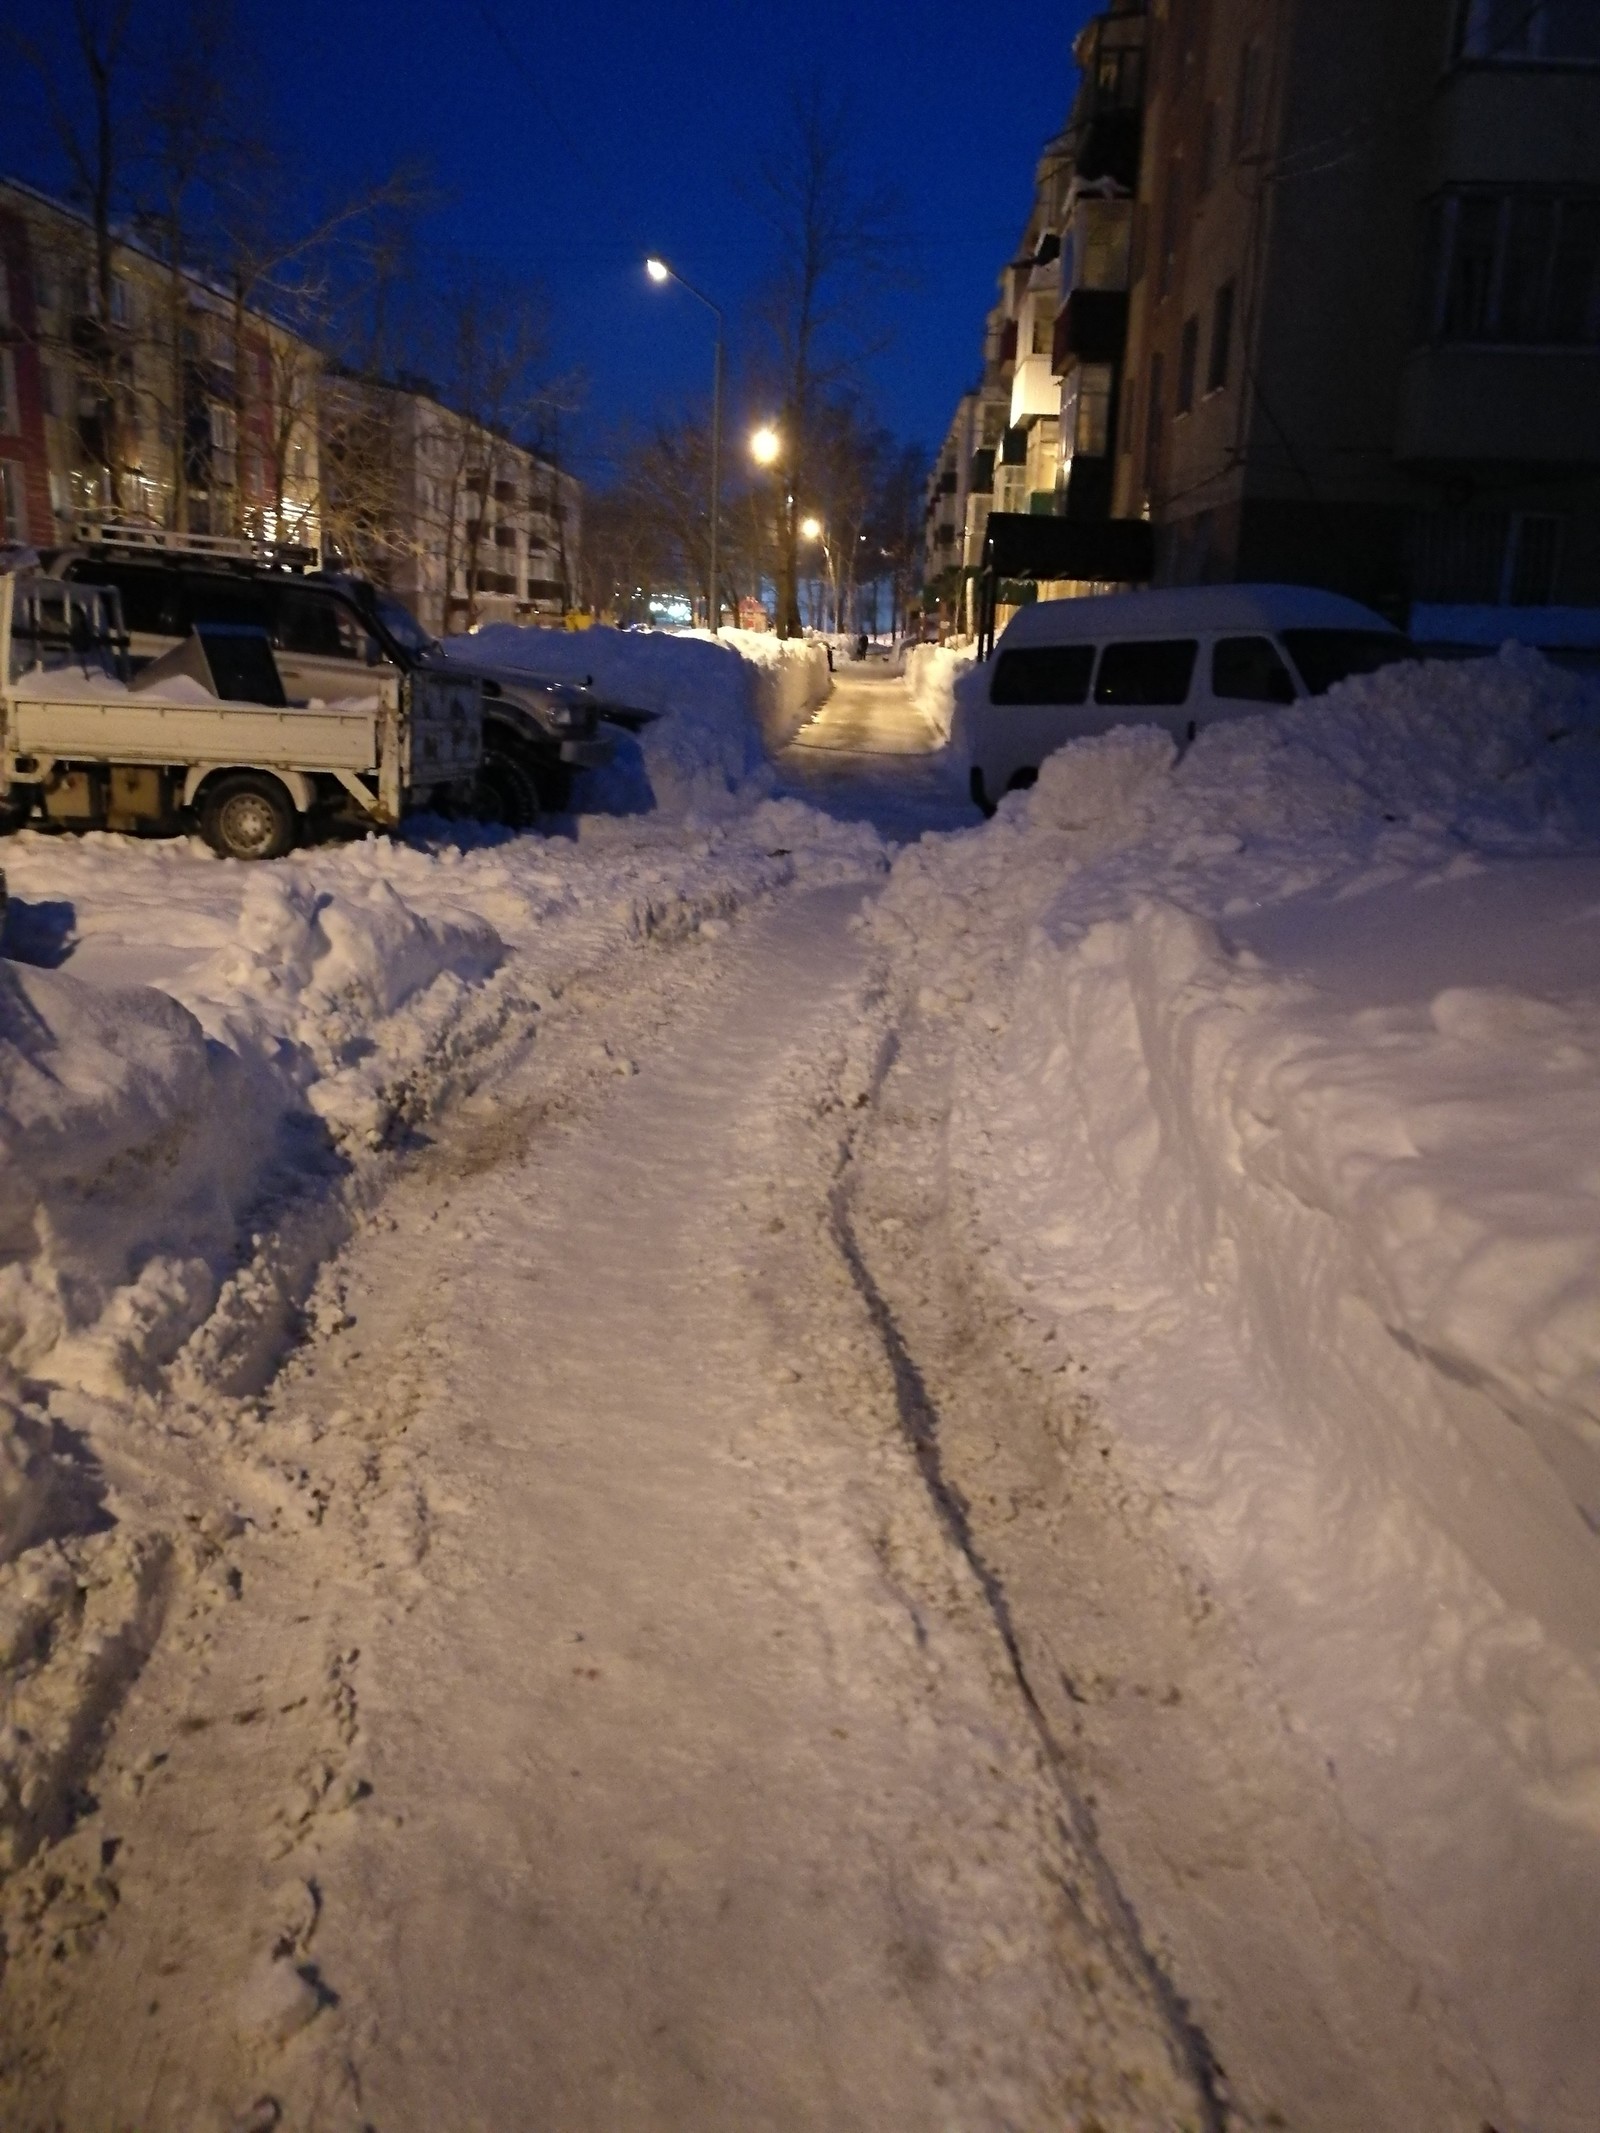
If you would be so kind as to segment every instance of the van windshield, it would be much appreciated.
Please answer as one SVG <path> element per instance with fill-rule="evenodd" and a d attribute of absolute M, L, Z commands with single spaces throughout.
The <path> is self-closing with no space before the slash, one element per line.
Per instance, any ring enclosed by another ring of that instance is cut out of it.
<path fill-rule="evenodd" d="M 1345 678 L 1371 673 L 1389 664 L 1418 658 L 1418 651 L 1408 638 L 1396 631 L 1290 628 L 1279 632 L 1311 696 L 1321 695 Z"/>

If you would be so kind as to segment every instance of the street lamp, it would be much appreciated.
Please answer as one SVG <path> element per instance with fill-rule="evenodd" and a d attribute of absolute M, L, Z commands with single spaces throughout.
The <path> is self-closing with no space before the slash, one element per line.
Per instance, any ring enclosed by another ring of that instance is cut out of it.
<path fill-rule="evenodd" d="M 714 358 L 711 457 L 710 541 L 708 600 L 708 623 L 713 636 L 720 632 L 719 540 L 721 431 L 721 408 L 724 359 L 724 316 L 721 308 L 656 255 L 646 259 L 646 273 L 652 284 L 676 283 L 713 313 L 716 323 Z"/>
<path fill-rule="evenodd" d="M 834 627 L 839 627 L 839 587 L 834 555 L 826 536 L 822 521 L 813 514 L 801 520 L 798 530 L 804 540 L 818 542 L 822 551 L 833 607 Z"/>
<path fill-rule="evenodd" d="M 775 464 L 781 452 L 781 439 L 776 429 L 769 424 L 755 430 L 750 440 L 750 450 L 758 465 L 767 466 Z"/>

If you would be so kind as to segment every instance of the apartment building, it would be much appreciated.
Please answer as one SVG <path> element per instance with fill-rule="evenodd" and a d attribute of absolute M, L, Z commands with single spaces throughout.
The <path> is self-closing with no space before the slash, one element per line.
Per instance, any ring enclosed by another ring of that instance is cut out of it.
<path fill-rule="evenodd" d="M 1415 603 L 1600 603 L 1600 8 L 1582 0 L 1369 0 L 1155 0 L 1129 322 L 1129 384 L 1118 413 L 1114 509 L 1152 520 L 1159 580 L 1276 578 L 1330 585 L 1403 617 Z"/>
<path fill-rule="evenodd" d="M 100 288 L 93 227 L 87 217 L 17 181 L 0 180 L 0 535 L 41 547 L 65 541 L 82 520 L 127 519 L 203 534 L 243 534 L 316 545 L 319 537 L 316 389 L 320 358 L 303 339 L 190 272 L 173 269 L 129 236 L 113 246 L 109 296 Z"/>
<path fill-rule="evenodd" d="M 1050 596 L 1126 579 L 1149 545 L 1112 526 L 1114 449 L 1123 385 L 1145 81 L 1146 0 L 1115 0 L 1077 36 L 1073 49 L 1079 77 L 1066 124 L 1037 160 L 1030 208 L 1016 252 L 999 276 L 998 300 L 985 321 L 981 382 L 961 403 L 930 485 L 928 584 L 946 626 L 970 633 L 978 626 L 979 579 L 1008 606 L 1024 589 L 996 584 L 994 535 L 1003 527 L 1007 562 L 998 573 Z M 952 515 L 959 530 L 959 573 L 954 573 L 956 538 L 948 531 Z M 965 481 L 960 478 L 961 449 L 971 452 Z M 1020 527 L 1023 518 L 1071 525 Z"/>
<path fill-rule="evenodd" d="M 574 603 L 581 539 L 581 486 L 552 456 L 447 406 L 424 380 L 385 381 L 330 374 L 323 385 L 322 414 L 328 537 L 356 566 L 402 598 L 427 629 L 439 635 L 486 622 L 559 620 Z"/>

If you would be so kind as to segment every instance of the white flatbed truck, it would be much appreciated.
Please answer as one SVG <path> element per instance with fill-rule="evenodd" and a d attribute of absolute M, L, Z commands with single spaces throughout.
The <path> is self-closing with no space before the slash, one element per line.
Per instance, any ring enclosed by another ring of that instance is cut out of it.
<path fill-rule="evenodd" d="M 285 702 L 265 634 L 246 630 L 197 630 L 190 643 L 129 683 L 117 593 L 40 575 L 0 574 L 0 811 L 9 827 L 32 822 L 161 834 L 195 823 L 217 852 L 240 859 L 277 857 L 297 843 L 308 817 L 339 814 L 391 828 L 410 810 L 466 803 L 483 760 L 482 691 L 478 680 L 421 670 L 367 701 L 298 705 Z M 239 700 L 229 684 L 238 686 L 270 700 Z"/>

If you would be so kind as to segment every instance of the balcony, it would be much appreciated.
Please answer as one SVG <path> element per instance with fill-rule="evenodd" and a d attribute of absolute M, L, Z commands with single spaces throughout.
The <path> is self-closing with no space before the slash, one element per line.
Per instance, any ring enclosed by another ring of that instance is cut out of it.
<path fill-rule="evenodd" d="M 1052 350 L 1052 367 L 1056 376 L 1063 377 L 1075 362 L 1105 363 L 1118 361 L 1125 348 L 1129 300 L 1124 290 L 1081 288 L 1072 289 L 1056 320 Z"/>
<path fill-rule="evenodd" d="M 1060 386 L 1052 367 L 1052 357 L 1047 353 L 1024 356 L 1017 364 L 1013 378 L 1010 423 L 1013 428 L 1024 426 L 1041 417 L 1057 417 L 1060 410 Z"/>
<path fill-rule="evenodd" d="M 1600 350 L 1456 347 L 1421 349 L 1410 358 L 1402 377 L 1395 455 L 1403 463 L 1427 466 L 1472 461 L 1567 467 L 1600 465 Z"/>

